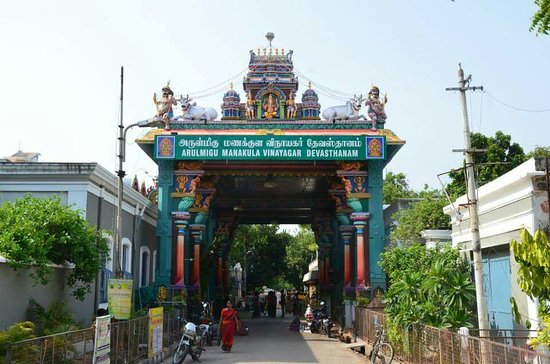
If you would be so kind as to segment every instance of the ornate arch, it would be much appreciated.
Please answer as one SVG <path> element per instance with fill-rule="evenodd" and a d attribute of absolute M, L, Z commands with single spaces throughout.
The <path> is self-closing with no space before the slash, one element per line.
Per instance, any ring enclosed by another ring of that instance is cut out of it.
<path fill-rule="evenodd" d="M 271 93 L 278 97 L 281 100 L 286 100 L 286 97 L 283 91 L 278 87 L 271 83 L 259 90 L 256 94 L 254 98 L 255 100 L 259 100 L 263 99 L 264 96 Z"/>

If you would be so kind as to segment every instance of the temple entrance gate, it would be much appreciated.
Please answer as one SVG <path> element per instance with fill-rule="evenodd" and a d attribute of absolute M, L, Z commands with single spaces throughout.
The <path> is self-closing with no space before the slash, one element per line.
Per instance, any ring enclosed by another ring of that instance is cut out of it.
<path fill-rule="evenodd" d="M 322 296 L 332 297 L 334 302 L 341 302 L 343 296 L 365 295 L 370 297 L 375 288 L 386 288 L 385 277 L 377 263 L 384 246 L 384 228 L 382 203 L 383 169 L 405 142 L 385 127 L 384 101 L 378 97 L 378 88 L 373 87 L 366 99 L 356 95 L 344 105 L 326 108 L 321 121 L 317 94 L 310 85 L 303 94 L 301 104 L 295 101 L 299 82 L 293 71 L 292 50 L 287 54 L 271 48 L 250 53 L 249 70 L 242 83 L 247 99 L 241 104 L 239 95 L 232 87 L 224 94 L 220 121 L 213 109 L 195 106 L 189 97 L 179 99 L 183 115 L 175 117 L 171 106 L 177 104 L 169 85 L 163 87 L 163 99 L 156 101 L 158 113 L 155 117 L 164 122 L 165 128 L 152 130 L 136 142 L 159 165 L 158 198 L 159 217 L 157 226 L 158 248 L 155 285 L 177 288 L 212 299 L 228 294 L 229 279 L 227 258 L 236 227 L 240 224 L 311 224 L 319 249 L 319 291 Z M 358 113 L 364 101 L 368 107 L 368 118 Z"/>

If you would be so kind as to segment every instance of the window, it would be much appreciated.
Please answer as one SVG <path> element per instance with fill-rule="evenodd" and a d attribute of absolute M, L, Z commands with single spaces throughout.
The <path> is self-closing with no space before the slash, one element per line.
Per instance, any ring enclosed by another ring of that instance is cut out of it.
<path fill-rule="evenodd" d="M 140 287 L 147 287 L 149 284 L 149 279 L 150 255 L 150 251 L 148 247 L 147 246 L 144 246 L 140 247 Z"/>
<path fill-rule="evenodd" d="M 123 272 L 127 273 L 132 274 L 132 243 L 129 239 L 125 238 L 122 239 L 121 262 L 121 267 Z"/>

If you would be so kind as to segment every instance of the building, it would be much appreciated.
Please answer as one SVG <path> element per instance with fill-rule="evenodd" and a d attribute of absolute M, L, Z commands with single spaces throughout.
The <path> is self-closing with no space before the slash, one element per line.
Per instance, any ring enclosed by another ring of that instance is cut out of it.
<path fill-rule="evenodd" d="M 83 215 L 90 224 L 112 232 L 116 225 L 116 212 L 117 180 L 115 175 L 96 163 L 47 163 L 22 161 L 10 162 L 2 161 L 0 165 L 0 202 L 12 201 L 29 193 L 37 197 L 45 197 L 58 196 L 63 204 L 70 205 L 82 211 Z M 0 291 L 12 293 L 8 295 L 0 295 L 0 329 L 14 322 L 25 320 L 29 298 L 33 297 L 37 302 L 46 307 L 55 299 L 62 298 L 67 300 L 70 308 L 77 320 L 89 321 L 98 307 L 106 307 L 107 298 L 106 293 L 107 279 L 112 275 L 113 260 L 108 261 L 98 276 L 95 292 L 86 297 L 83 302 L 74 300 L 64 285 L 65 271 L 70 266 L 57 266 L 51 283 L 46 286 L 32 286 L 32 282 L 24 270 L 14 271 L 0 256 Z M 125 185 L 123 207 L 123 222 L 121 263 L 125 277 L 134 279 L 134 287 L 148 287 L 154 280 L 156 253 L 156 231 L 157 207 L 141 194 L 129 186 Z M 109 236 L 109 242 L 112 253 L 113 239 Z M 136 300 L 139 305 L 140 294 L 136 294 Z"/>
<path fill-rule="evenodd" d="M 538 229 L 548 230 L 549 213 L 548 204 L 549 189 L 544 180 L 548 171 L 543 159 L 530 159 L 514 169 L 478 189 L 480 232 L 483 261 L 485 292 L 486 292 L 490 329 L 524 329 L 527 319 L 535 330 L 538 322 L 537 303 L 526 296 L 520 289 L 517 282 L 518 265 L 511 256 L 510 243 L 513 239 L 520 240 L 520 228 L 525 227 L 531 234 Z M 451 204 L 445 207 L 444 212 L 452 217 L 452 245 L 460 248 L 473 262 L 470 222 L 466 196 L 462 196 Z M 515 323 L 512 317 L 510 298 L 515 298 L 521 317 L 522 323 Z"/>

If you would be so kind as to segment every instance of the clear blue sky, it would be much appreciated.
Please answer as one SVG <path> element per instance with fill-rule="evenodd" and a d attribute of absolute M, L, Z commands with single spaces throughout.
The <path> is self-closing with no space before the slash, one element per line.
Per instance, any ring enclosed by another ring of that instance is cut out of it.
<path fill-rule="evenodd" d="M 298 70 L 320 84 L 345 92 L 366 94 L 372 82 L 389 96 L 387 127 L 408 142 L 388 166 L 388 170 L 406 173 L 413 187 L 420 188 L 425 183 L 437 188 L 436 175 L 461 164 L 462 156 L 450 151 L 463 146 L 462 123 L 458 94 L 443 91 L 456 85 L 457 62 L 462 62 L 466 74 L 473 73 L 473 85 L 483 85 L 489 94 L 474 93 L 468 99 L 473 131 L 493 135 L 498 129 L 510 135 L 528 151 L 539 145 L 548 145 L 550 113 L 517 112 L 495 101 L 491 96 L 516 107 L 528 109 L 550 109 L 550 37 L 537 37 L 528 30 L 535 9 L 532 1 L 429 0 L 329 1 L 145 1 L 37 1 L 3 1 L 0 5 L 0 118 L 2 129 L 0 136 L 0 156 L 11 155 L 19 149 L 41 153 L 41 161 L 96 161 L 112 171 L 116 171 L 116 143 L 119 88 L 119 66 L 125 66 L 125 124 L 148 118 L 155 113 L 151 98 L 169 79 L 175 93 L 190 93 L 210 87 L 232 77 L 247 67 L 249 50 L 266 45 L 265 32 L 275 32 L 274 47 L 294 50 L 294 64 Z M 134 143 L 129 143 L 125 168 L 131 174 L 156 173 L 154 164 Z M 220 93 L 197 100 L 200 104 L 219 108 L 224 94 Z M 320 95 L 322 108 L 342 102 Z M 144 131 L 137 129 L 128 134 L 132 141 Z M 300 96 L 307 86 L 307 79 L 301 78 Z M 235 86 L 244 99 L 241 83 Z"/>

